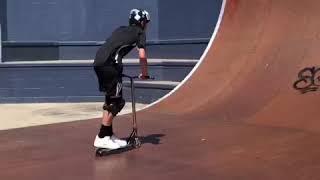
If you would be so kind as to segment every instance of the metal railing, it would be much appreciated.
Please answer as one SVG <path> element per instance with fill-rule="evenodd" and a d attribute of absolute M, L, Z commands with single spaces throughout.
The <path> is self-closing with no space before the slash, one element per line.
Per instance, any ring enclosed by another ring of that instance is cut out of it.
<path fill-rule="evenodd" d="M 105 42 L 103 41 L 28 41 L 4 41 L 3 44 L 4 47 L 48 47 L 57 46 L 55 47 L 62 46 L 100 46 Z M 177 39 L 157 40 L 151 40 L 147 41 L 147 45 L 171 45 L 192 44 L 206 44 L 209 42 L 210 38 L 193 38 L 191 39 Z"/>

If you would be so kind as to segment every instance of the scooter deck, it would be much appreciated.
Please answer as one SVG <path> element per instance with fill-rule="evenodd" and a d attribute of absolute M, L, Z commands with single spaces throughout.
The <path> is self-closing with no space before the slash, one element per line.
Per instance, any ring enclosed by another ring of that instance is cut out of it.
<path fill-rule="evenodd" d="M 128 151 L 133 150 L 131 149 L 135 149 L 135 146 L 133 144 L 129 144 L 126 146 L 122 147 L 118 149 L 114 149 L 102 148 L 96 148 L 95 152 L 97 157 L 105 156 L 109 155 L 122 153 Z"/>

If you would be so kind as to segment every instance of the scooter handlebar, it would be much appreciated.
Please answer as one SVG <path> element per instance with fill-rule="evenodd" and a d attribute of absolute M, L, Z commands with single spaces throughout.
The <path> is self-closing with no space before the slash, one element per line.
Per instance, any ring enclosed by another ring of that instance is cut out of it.
<path fill-rule="evenodd" d="M 154 80 L 156 78 L 149 76 L 140 76 L 137 78 L 144 80 Z M 141 78 L 144 77 L 144 79 Z"/>
<path fill-rule="evenodd" d="M 132 76 L 124 74 L 122 74 L 122 76 L 130 79 L 142 79 L 141 76 Z M 144 76 L 145 79 L 142 80 L 153 80 L 156 78 L 149 76 Z"/>

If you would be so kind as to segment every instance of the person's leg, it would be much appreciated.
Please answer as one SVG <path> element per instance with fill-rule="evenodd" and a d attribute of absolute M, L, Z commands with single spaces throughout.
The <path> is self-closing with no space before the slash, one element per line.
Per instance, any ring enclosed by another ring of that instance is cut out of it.
<path fill-rule="evenodd" d="M 111 112 L 103 110 L 105 111 L 103 111 L 102 124 L 106 126 L 111 126 L 112 125 L 112 121 L 114 117 L 113 116 Z"/>
<path fill-rule="evenodd" d="M 99 135 L 100 138 L 104 138 L 106 136 L 112 136 L 113 134 L 112 122 L 114 117 L 115 117 L 118 112 L 117 105 L 117 101 L 116 101 L 108 96 L 105 96 L 105 102 L 103 108 L 103 112 L 101 126 L 100 130 Z"/>
<path fill-rule="evenodd" d="M 112 105 L 112 100 L 110 97 L 116 92 L 116 88 L 118 72 L 117 72 L 115 67 L 111 66 L 104 66 L 95 69 L 99 80 L 99 89 L 100 91 L 105 93 L 105 102 L 103 106 L 102 121 L 100 131 L 100 137 L 102 138 L 106 136 L 112 136 L 112 121 L 114 117 L 109 107 L 110 106 Z"/>
<path fill-rule="evenodd" d="M 112 122 L 114 115 L 111 110 L 110 107 L 112 107 L 113 103 L 109 95 L 113 93 L 114 89 L 115 80 L 115 76 L 113 68 L 109 66 L 107 66 L 103 67 L 95 68 L 96 74 L 98 78 L 99 86 L 99 90 L 105 93 L 106 94 L 105 98 L 105 102 L 103 108 L 102 122 L 101 125 L 100 130 L 94 142 L 94 146 L 97 147 L 103 148 L 114 149 L 120 148 L 120 146 L 112 140 L 111 139 L 112 134 L 113 136 Z"/>
<path fill-rule="evenodd" d="M 102 124 L 98 135 L 96 139 L 98 138 L 97 142 L 100 139 L 107 139 L 104 141 L 107 141 L 112 140 L 111 144 L 115 143 L 121 147 L 125 147 L 127 144 L 127 142 L 116 137 L 113 132 L 112 121 L 115 116 L 119 113 L 124 106 L 125 105 L 125 101 L 120 97 L 115 98 L 111 98 L 107 96 L 105 104 L 103 108 L 104 109 L 103 113 Z"/>
<path fill-rule="evenodd" d="M 105 133 L 101 132 L 101 134 L 103 134 L 107 136 L 111 136 L 111 139 L 115 142 L 121 147 L 125 147 L 127 144 L 127 142 L 116 137 L 113 132 L 112 123 L 113 118 L 122 110 L 125 104 L 125 101 L 122 96 L 122 78 L 123 77 L 119 76 L 116 79 L 116 83 L 115 88 L 112 89 L 114 90 L 112 93 L 113 96 L 106 98 L 106 102 L 103 108 L 105 110 L 103 116 L 102 124 L 102 128 L 100 129 L 104 129 Z"/>
<path fill-rule="evenodd" d="M 113 131 L 112 124 L 113 117 L 112 113 L 109 112 L 105 110 L 103 112 L 101 128 L 100 129 L 99 135 L 97 135 L 101 138 L 104 138 L 106 136 L 111 136 L 113 135 Z"/>

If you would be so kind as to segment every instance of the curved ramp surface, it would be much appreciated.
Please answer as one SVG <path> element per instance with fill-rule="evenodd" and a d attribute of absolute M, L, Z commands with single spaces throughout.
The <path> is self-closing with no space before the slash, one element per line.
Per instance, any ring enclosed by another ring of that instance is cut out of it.
<path fill-rule="evenodd" d="M 320 96 L 317 92 L 302 94 L 292 88 L 292 84 L 297 78 L 297 74 L 303 67 L 318 65 L 320 41 L 319 39 L 320 25 L 318 18 L 320 14 L 320 2 L 316 0 L 225 0 L 223 8 L 224 12 L 219 30 L 208 50 L 194 74 L 179 88 L 164 100 L 145 110 L 138 113 L 141 137 L 143 144 L 142 148 L 101 158 L 95 158 L 91 145 L 99 123 L 99 119 L 0 132 L 0 176 L 4 179 L 92 179 L 182 179 L 186 180 L 201 179 L 210 179 L 229 180 L 234 179 L 253 180 L 288 179 L 307 180 L 320 178 L 320 148 L 319 143 L 320 124 L 317 115 Z M 125 136 L 131 128 L 130 116 L 121 116 L 114 125 L 119 136 Z"/>

